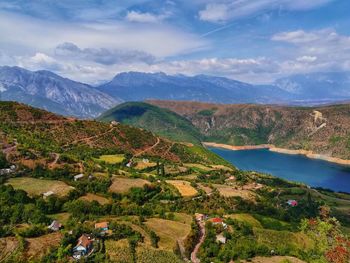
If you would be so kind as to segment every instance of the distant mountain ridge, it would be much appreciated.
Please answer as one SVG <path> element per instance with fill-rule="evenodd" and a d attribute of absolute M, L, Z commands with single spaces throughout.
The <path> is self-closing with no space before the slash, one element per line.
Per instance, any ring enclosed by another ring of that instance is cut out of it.
<path fill-rule="evenodd" d="M 0 68 L 0 94 L 2 100 L 10 100 L 24 103 L 51 111 L 60 114 L 68 116 L 74 116 L 84 118 L 96 117 L 102 112 L 112 107 L 121 102 L 121 100 L 115 97 L 113 98 L 91 86 L 64 78 L 49 71 L 31 71 L 17 67 L 9 67 L 5 66 Z"/>
<path fill-rule="evenodd" d="M 121 98 L 125 101 L 143 101 L 149 99 L 158 99 L 185 100 L 224 103 L 283 103 L 285 98 L 289 93 L 275 86 L 267 85 L 254 85 L 221 77 L 215 77 L 204 75 L 191 76 L 179 75 L 167 75 L 164 73 L 151 73 L 129 72 L 116 75 L 112 81 L 98 87 L 98 89 L 112 96 L 117 96 Z"/>
<path fill-rule="evenodd" d="M 96 87 L 61 77 L 49 71 L 39 71 L 33 72 L 17 67 L 0 67 L 0 94 L 2 100 L 11 100 L 25 103 L 67 116 L 73 116 L 83 118 L 95 118 L 107 110 L 125 101 L 143 101 L 151 99 L 186 101 L 195 101 L 213 103 L 236 104 L 241 103 L 311 106 L 338 103 L 350 101 L 350 72 L 330 72 L 293 75 L 279 79 L 270 85 L 254 85 L 222 77 L 203 75 L 190 76 L 180 75 L 168 75 L 162 72 L 158 73 L 126 72 L 118 74 L 109 82 Z"/>

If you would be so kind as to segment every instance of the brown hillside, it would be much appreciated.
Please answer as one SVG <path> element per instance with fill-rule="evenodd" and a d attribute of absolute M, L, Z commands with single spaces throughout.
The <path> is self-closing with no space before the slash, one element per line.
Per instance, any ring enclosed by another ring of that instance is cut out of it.
<path fill-rule="evenodd" d="M 206 140 L 215 142 L 238 145 L 273 144 L 279 147 L 291 149 L 301 149 L 310 150 L 320 154 L 347 159 L 350 159 L 350 104 L 309 108 L 303 107 L 291 107 L 264 105 L 229 105 L 192 102 L 164 101 L 148 101 L 152 104 L 169 109 L 189 119 L 206 136 Z"/>

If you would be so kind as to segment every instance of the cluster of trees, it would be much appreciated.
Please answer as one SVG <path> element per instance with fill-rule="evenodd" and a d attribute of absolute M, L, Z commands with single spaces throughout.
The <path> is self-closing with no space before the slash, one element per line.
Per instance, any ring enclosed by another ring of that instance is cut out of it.
<path fill-rule="evenodd" d="M 9 227 L 14 224 L 24 223 L 41 224 L 47 224 L 49 220 L 46 215 L 36 203 L 36 200 L 28 197 L 27 193 L 21 190 L 14 190 L 12 186 L 0 185 L 0 236 L 4 236 L 12 234 Z"/>

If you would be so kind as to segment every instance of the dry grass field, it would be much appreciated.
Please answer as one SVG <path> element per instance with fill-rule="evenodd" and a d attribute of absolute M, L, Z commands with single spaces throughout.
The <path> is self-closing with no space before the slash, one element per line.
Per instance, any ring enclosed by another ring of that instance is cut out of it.
<path fill-rule="evenodd" d="M 121 193 L 127 193 L 131 188 L 136 187 L 142 188 L 144 185 L 149 184 L 151 184 L 149 182 L 143 179 L 138 179 L 140 178 L 135 179 L 129 178 L 122 178 L 116 177 L 115 179 L 114 177 L 112 184 L 109 189 L 110 192 Z"/>
<path fill-rule="evenodd" d="M 13 237 L 8 237 L 6 238 L 0 238 L 0 262 L 6 262 L 6 261 L 11 255 L 19 246 L 19 242 L 18 242 L 17 238 Z"/>
<path fill-rule="evenodd" d="M 99 157 L 99 160 L 103 161 L 110 164 L 118 164 L 124 161 L 125 158 L 123 154 L 118 154 L 114 155 L 103 155 Z"/>
<path fill-rule="evenodd" d="M 34 238 L 30 238 L 26 239 L 27 244 L 26 247 L 26 253 L 25 251 L 26 256 L 30 259 L 37 259 L 44 255 L 45 254 L 50 250 L 50 248 L 59 246 L 60 242 L 62 238 L 62 234 L 60 232 L 57 232 L 53 233 L 38 237 Z"/>
<path fill-rule="evenodd" d="M 67 195 L 70 191 L 74 189 L 74 187 L 70 186 L 65 183 L 61 181 L 53 180 L 49 180 L 39 179 L 27 177 L 20 177 L 16 178 L 13 178 L 9 179 L 7 184 L 11 185 L 16 189 L 20 189 L 26 191 L 30 196 L 41 195 L 46 192 L 50 191 L 54 192 L 55 195 L 62 197 Z"/>
<path fill-rule="evenodd" d="M 89 202 L 96 201 L 100 204 L 102 205 L 107 204 L 110 202 L 107 198 L 94 194 L 90 193 L 88 193 L 85 195 L 80 197 L 79 200 L 87 201 Z"/>
<path fill-rule="evenodd" d="M 144 223 L 160 237 L 159 246 L 160 249 L 168 250 L 172 250 L 175 246 L 177 241 L 182 242 L 187 236 L 191 232 L 191 228 L 190 224 L 186 224 L 179 222 L 156 218 L 151 218 Z"/>
<path fill-rule="evenodd" d="M 122 263 L 131 263 L 133 262 L 131 253 L 130 252 L 129 244 L 127 239 L 123 239 L 118 241 L 115 241 L 111 239 L 105 241 L 105 245 L 106 253 L 110 258 L 111 262 Z"/>
<path fill-rule="evenodd" d="M 151 162 L 144 162 L 141 160 L 142 161 L 138 161 L 136 166 L 134 168 L 138 170 L 142 170 L 146 168 L 153 167 L 154 167 L 158 164 Z"/>
<path fill-rule="evenodd" d="M 198 187 L 203 190 L 206 194 L 211 194 L 213 191 L 213 189 L 208 186 L 207 186 L 203 184 L 198 184 Z"/>
<path fill-rule="evenodd" d="M 217 189 L 222 196 L 227 197 L 241 197 L 242 199 L 251 200 L 251 201 L 255 200 L 255 193 L 254 193 L 251 191 L 242 189 L 237 187 L 237 188 L 230 186 L 226 185 L 214 184 L 213 186 Z"/>
<path fill-rule="evenodd" d="M 191 197 L 197 195 L 198 193 L 196 189 L 190 185 L 190 182 L 181 180 L 166 180 L 167 183 L 173 185 L 180 193 L 183 197 Z"/>

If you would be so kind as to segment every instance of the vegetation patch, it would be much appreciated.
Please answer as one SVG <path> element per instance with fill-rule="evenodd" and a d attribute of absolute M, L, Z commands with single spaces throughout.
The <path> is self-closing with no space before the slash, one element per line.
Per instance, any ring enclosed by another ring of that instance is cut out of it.
<path fill-rule="evenodd" d="M 104 205 L 109 203 L 110 201 L 106 198 L 95 194 L 89 193 L 88 193 L 85 195 L 80 197 L 79 200 L 88 201 L 88 202 L 97 201 L 99 204 Z"/>
<path fill-rule="evenodd" d="M 30 258 L 39 258 L 44 255 L 48 253 L 51 248 L 58 247 L 62 238 L 62 234 L 58 232 L 54 233 L 53 233 L 34 238 L 30 238 L 26 239 L 27 246 L 26 247 L 26 255 Z"/>
<path fill-rule="evenodd" d="M 241 197 L 242 199 L 251 200 L 255 200 L 255 193 L 251 192 L 253 191 L 241 189 L 237 187 L 234 187 L 226 185 L 214 184 L 213 186 L 219 191 L 220 195 L 224 196 L 225 197 Z"/>
<path fill-rule="evenodd" d="M 11 185 L 16 189 L 24 190 L 26 192 L 31 196 L 41 195 L 47 192 L 51 191 L 56 195 L 60 197 L 66 196 L 70 191 L 74 189 L 74 187 L 70 186 L 65 183 L 61 181 L 53 180 L 46 180 L 27 177 L 20 177 L 16 178 L 11 178 L 9 179 L 7 184 Z"/>
<path fill-rule="evenodd" d="M 114 155 L 103 155 L 99 157 L 99 160 L 103 161 L 109 164 L 117 164 L 122 163 L 125 159 L 125 158 L 124 154 L 116 154 Z"/>
<path fill-rule="evenodd" d="M 157 218 L 152 218 L 146 221 L 145 225 L 156 233 L 160 237 L 159 246 L 160 249 L 171 250 L 171 251 L 175 248 L 178 241 L 182 242 L 187 236 L 191 232 L 191 227 L 189 224 L 185 224 L 180 222 L 168 220 Z"/>
<path fill-rule="evenodd" d="M 251 215 L 249 214 L 242 213 L 240 214 L 235 214 L 227 215 L 224 217 L 230 218 L 235 220 L 244 222 L 252 227 L 255 227 L 262 228 L 262 226 L 260 222 Z"/>
<path fill-rule="evenodd" d="M 193 187 L 192 187 L 190 182 L 181 180 L 167 180 L 166 182 L 174 186 L 180 193 L 183 197 L 190 197 L 194 196 L 198 194 L 197 190 Z"/>
<path fill-rule="evenodd" d="M 150 184 L 147 180 L 136 178 L 137 179 L 125 178 L 121 178 L 117 177 L 119 178 L 114 178 L 112 184 L 109 189 L 110 192 L 119 193 L 125 193 L 129 192 L 130 189 L 135 187 L 136 188 L 141 188 L 146 185 L 149 184 Z"/>

